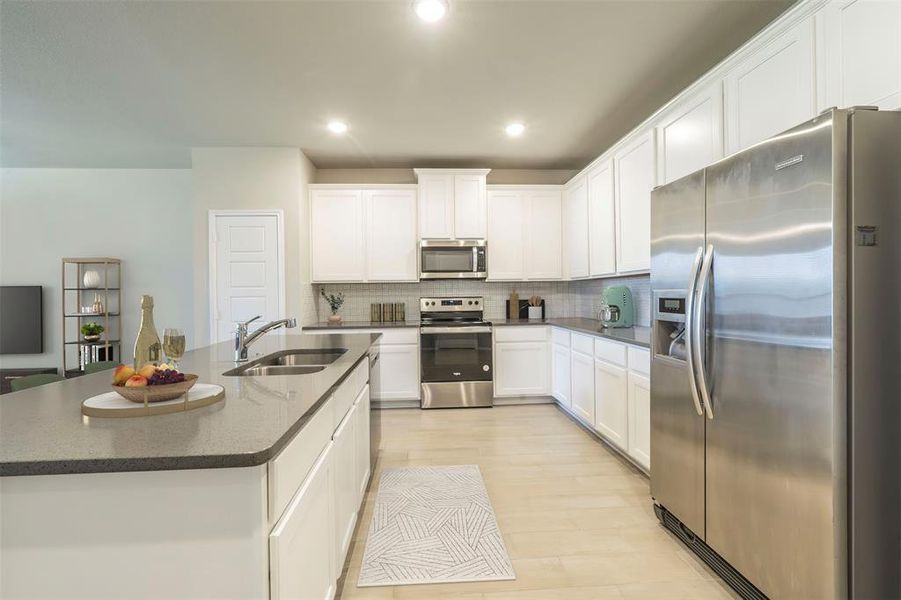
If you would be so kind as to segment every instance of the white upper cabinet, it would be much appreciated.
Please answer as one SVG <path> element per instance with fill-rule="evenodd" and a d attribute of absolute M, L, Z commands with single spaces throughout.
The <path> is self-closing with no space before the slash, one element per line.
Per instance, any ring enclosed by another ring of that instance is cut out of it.
<path fill-rule="evenodd" d="M 363 195 L 367 227 L 366 245 L 367 277 L 368 281 L 418 281 L 417 256 L 417 204 L 415 190 L 366 190 Z"/>
<path fill-rule="evenodd" d="M 497 281 L 508 280 L 523 280 L 525 276 L 525 262 L 524 258 L 525 244 L 525 205 L 521 191 L 493 191 L 488 191 L 488 238 L 490 246 L 487 253 L 488 269 L 488 279 Z"/>
<path fill-rule="evenodd" d="M 566 276 L 573 279 L 589 277 L 589 240 L 588 211 L 588 191 L 585 177 L 579 176 L 568 184 L 564 193 L 564 239 L 566 243 L 565 251 Z"/>
<path fill-rule="evenodd" d="M 364 239 L 363 192 L 359 190 L 313 190 L 311 194 L 310 211 L 311 273 L 313 282 L 350 281 L 364 281 L 366 266 L 364 254 Z"/>
<path fill-rule="evenodd" d="M 588 200 L 589 208 L 589 272 L 592 277 L 614 274 L 616 270 L 616 237 L 614 183 L 612 161 L 605 160 L 591 168 L 587 175 Z"/>
<path fill-rule="evenodd" d="M 901 109 L 901 3 L 897 0 L 833 0 L 817 16 L 818 45 L 817 50 L 818 73 L 822 92 L 818 108 L 822 110 L 831 106 L 843 108 L 858 105 L 874 105 L 882 109 Z"/>
<path fill-rule="evenodd" d="M 656 180 L 654 136 L 652 129 L 635 137 L 614 153 L 614 176 L 617 222 L 617 250 L 616 263 L 618 272 L 642 271 L 650 268 L 650 196 Z"/>
<path fill-rule="evenodd" d="M 452 170 L 448 169 L 415 169 L 419 187 L 419 231 L 421 239 L 482 239 L 486 238 L 487 206 L 486 176 L 489 170 L 481 169 Z"/>
<path fill-rule="evenodd" d="M 816 96 L 814 54 L 814 34 L 813 19 L 809 18 L 745 57 L 725 76 L 726 154 L 734 153 L 812 118 L 816 113 Z"/>
<path fill-rule="evenodd" d="M 705 89 L 673 106 L 661 118 L 657 126 L 658 181 L 661 186 L 702 168 L 722 158 L 724 145 L 723 132 L 723 106 L 722 83 L 717 82 Z"/>
<path fill-rule="evenodd" d="M 526 221 L 525 251 L 526 259 L 526 278 L 530 280 L 554 280 L 563 278 L 562 251 L 562 199 L 560 191 L 526 191 L 524 195 L 525 203 L 528 209 L 528 217 Z"/>
<path fill-rule="evenodd" d="M 549 280 L 562 279 L 562 204 L 560 190 L 517 186 L 509 189 L 493 189 L 488 192 L 488 279 L 494 281 Z"/>

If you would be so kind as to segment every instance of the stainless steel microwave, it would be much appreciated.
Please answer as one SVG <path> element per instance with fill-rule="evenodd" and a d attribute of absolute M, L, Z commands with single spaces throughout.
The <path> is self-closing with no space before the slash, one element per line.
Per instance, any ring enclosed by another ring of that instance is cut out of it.
<path fill-rule="evenodd" d="M 420 248 L 420 279 L 483 279 L 487 278 L 486 245 L 485 240 L 422 240 Z"/>

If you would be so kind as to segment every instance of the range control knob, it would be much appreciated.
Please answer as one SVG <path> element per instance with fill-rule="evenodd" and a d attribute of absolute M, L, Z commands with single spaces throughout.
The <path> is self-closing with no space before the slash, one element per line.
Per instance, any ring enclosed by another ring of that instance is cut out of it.
<path fill-rule="evenodd" d="M 473 302 L 475 303 L 474 304 L 478 305 L 479 303 L 479 301 L 477 300 Z"/>
<path fill-rule="evenodd" d="M 469 302 L 468 300 L 468 305 L 472 305 L 473 303 L 474 302 L 470 300 Z"/>
<path fill-rule="evenodd" d="M 482 369 L 484 372 L 488 372 L 490 369 L 489 365 L 485 364 L 487 365 L 483 365 Z"/>

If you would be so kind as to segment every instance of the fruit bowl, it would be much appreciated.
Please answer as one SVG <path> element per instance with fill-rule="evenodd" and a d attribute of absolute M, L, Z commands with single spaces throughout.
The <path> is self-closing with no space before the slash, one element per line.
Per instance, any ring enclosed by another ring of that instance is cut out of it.
<path fill-rule="evenodd" d="M 198 376 L 194 374 L 185 374 L 185 380 L 181 382 L 161 385 L 146 385 L 138 387 L 127 387 L 123 385 L 112 385 L 112 388 L 122 397 L 132 402 L 138 403 L 142 403 L 146 402 L 151 403 L 177 399 L 189 391 L 197 381 Z"/>

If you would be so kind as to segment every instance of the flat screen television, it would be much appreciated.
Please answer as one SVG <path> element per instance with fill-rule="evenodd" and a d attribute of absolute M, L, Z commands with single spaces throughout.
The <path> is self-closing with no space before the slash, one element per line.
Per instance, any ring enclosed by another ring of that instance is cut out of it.
<path fill-rule="evenodd" d="M 43 352 L 42 286 L 0 286 L 0 354 L 39 354 Z"/>

